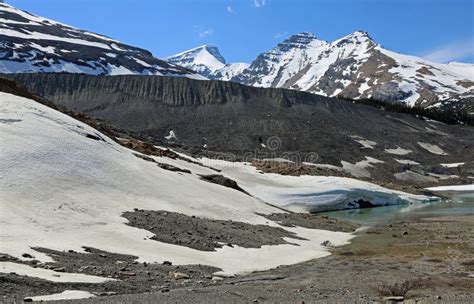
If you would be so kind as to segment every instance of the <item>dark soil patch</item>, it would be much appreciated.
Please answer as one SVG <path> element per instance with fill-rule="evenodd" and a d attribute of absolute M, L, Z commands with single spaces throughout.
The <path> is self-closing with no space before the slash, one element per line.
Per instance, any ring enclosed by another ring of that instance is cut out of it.
<path fill-rule="evenodd" d="M 178 213 L 163 211 L 157 211 L 137 210 L 133 212 L 125 212 L 122 216 L 129 220 L 128 225 L 147 230 L 155 234 L 152 239 L 161 242 L 178 245 L 205 251 L 213 251 L 224 246 L 233 246 L 235 245 L 247 248 L 259 248 L 263 245 L 270 245 L 289 244 L 282 238 L 289 238 L 300 239 L 292 233 L 280 228 L 271 227 L 263 225 L 253 225 L 241 222 L 208 219 L 185 215 Z"/>

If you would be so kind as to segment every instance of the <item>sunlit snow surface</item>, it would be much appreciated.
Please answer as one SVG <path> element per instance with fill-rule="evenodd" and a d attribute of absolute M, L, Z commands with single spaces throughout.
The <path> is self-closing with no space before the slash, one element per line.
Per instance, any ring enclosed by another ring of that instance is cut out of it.
<path fill-rule="evenodd" d="M 4 273 L 8 273 L 15 272 L 17 275 L 34 277 L 53 282 L 62 283 L 66 282 L 83 283 L 103 283 L 109 281 L 113 281 L 114 279 L 105 278 L 96 276 L 82 274 L 66 273 L 62 272 L 60 273 L 52 270 L 40 268 L 35 268 L 28 265 L 23 264 L 19 264 L 11 262 L 0 262 L 0 272 Z"/>
<path fill-rule="evenodd" d="M 459 185 L 445 186 L 441 186 L 426 188 L 429 190 L 435 192 L 445 192 L 456 191 L 465 192 L 463 191 L 470 192 L 474 192 L 474 184 L 470 184 L 466 185 Z"/>
<path fill-rule="evenodd" d="M 60 251 L 71 250 L 84 253 L 83 246 L 91 247 L 110 252 L 139 256 L 139 261 L 158 262 L 169 260 L 176 264 L 201 264 L 218 267 L 225 275 L 268 269 L 276 266 L 296 263 L 329 255 L 328 249 L 319 244 L 326 240 L 335 245 L 345 244 L 352 238 L 351 234 L 312 229 L 282 227 L 307 240 L 291 239 L 292 245 L 263 246 L 259 248 L 223 247 L 211 253 L 151 240 L 153 233 L 126 225 L 127 220 L 120 215 L 133 209 L 162 210 L 209 218 L 275 226 L 279 225 L 258 215 L 283 212 L 280 208 L 302 211 L 311 211 L 322 207 L 343 208 L 347 199 L 367 199 L 380 204 L 393 204 L 413 199 L 427 199 L 389 190 L 369 183 L 346 178 L 306 176 L 294 177 L 258 173 L 256 169 L 246 164 L 203 160 L 223 169 L 223 174 L 235 179 L 252 197 L 238 191 L 200 180 L 198 174 L 216 174 L 213 170 L 184 161 L 165 158 L 155 158 L 160 161 L 191 170 L 192 174 L 182 174 L 161 169 L 155 164 L 133 156 L 133 152 L 117 144 L 94 129 L 67 116 L 31 100 L 0 92 L 0 134 L 1 138 L 0 169 L 1 174 L 0 191 L 0 252 L 22 259 L 22 253 L 29 253 L 42 262 L 53 261 L 49 255 L 34 251 L 32 247 L 42 247 Z M 89 133 L 104 140 L 96 140 L 86 137 Z M 17 264 L 19 269 L 26 266 Z"/>
<path fill-rule="evenodd" d="M 67 290 L 60 293 L 48 295 L 29 297 L 32 301 L 48 301 L 67 300 L 81 299 L 95 297 L 95 295 L 86 291 L 72 290 Z"/>

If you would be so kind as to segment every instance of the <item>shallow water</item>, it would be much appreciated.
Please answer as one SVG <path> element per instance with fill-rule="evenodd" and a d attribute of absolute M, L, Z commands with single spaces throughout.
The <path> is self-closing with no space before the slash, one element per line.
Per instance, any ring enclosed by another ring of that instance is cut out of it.
<path fill-rule="evenodd" d="M 347 210 L 319 213 L 322 215 L 326 215 L 337 219 L 355 222 L 364 225 L 370 226 L 390 223 L 395 221 L 412 220 L 420 218 L 441 216 L 458 215 L 474 215 L 474 192 L 465 193 L 457 192 L 444 192 L 442 196 L 448 196 L 450 197 L 436 202 L 399 205 L 372 208 Z"/>

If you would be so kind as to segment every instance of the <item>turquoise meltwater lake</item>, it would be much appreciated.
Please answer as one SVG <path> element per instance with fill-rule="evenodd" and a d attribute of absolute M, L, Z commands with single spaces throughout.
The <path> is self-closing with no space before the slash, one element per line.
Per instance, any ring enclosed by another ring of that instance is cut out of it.
<path fill-rule="evenodd" d="M 474 192 L 444 192 L 437 194 L 446 197 L 440 201 L 425 203 L 420 203 L 371 208 L 336 211 L 320 213 L 321 215 L 325 215 L 334 218 L 342 220 L 355 222 L 364 225 L 370 226 L 387 224 L 391 222 L 412 220 L 421 218 L 443 216 L 468 215 L 474 215 Z"/>

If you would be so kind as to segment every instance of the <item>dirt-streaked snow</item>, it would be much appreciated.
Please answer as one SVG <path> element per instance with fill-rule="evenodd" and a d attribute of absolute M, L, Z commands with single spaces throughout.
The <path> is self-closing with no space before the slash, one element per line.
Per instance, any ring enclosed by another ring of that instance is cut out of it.
<path fill-rule="evenodd" d="M 22 259 L 22 253 L 29 253 L 42 262 L 53 261 L 49 255 L 34 251 L 31 247 L 42 247 L 60 251 L 69 250 L 84 252 L 82 245 L 107 251 L 138 256 L 140 261 L 159 262 L 170 259 L 175 264 L 202 264 L 222 268 L 222 274 L 232 274 L 272 268 L 280 265 L 296 263 L 328 255 L 328 249 L 319 244 L 328 239 L 335 245 L 342 245 L 352 238 L 351 234 L 301 228 L 285 228 L 308 240 L 290 240 L 294 245 L 263 246 L 259 248 L 225 247 L 210 253 L 180 246 L 149 240 L 153 233 L 126 225 L 127 220 L 120 215 L 133 209 L 164 210 L 214 219 L 241 221 L 247 223 L 280 226 L 255 213 L 277 213 L 283 211 L 238 191 L 200 180 L 197 173 L 215 171 L 182 161 L 174 162 L 188 167 L 195 174 L 182 174 L 161 169 L 154 164 L 135 157 L 131 151 L 122 147 L 90 127 L 34 101 L 0 92 L 1 110 L 1 133 L 3 143 L 1 154 L 0 216 L 1 230 L 0 252 Z M 105 140 L 86 138 L 88 134 L 99 136 Z M 16 271 L 14 263 L 9 271 Z M 18 268 L 24 269 L 24 265 L 18 264 Z"/>
<path fill-rule="evenodd" d="M 418 142 L 419 146 L 431 153 L 438 155 L 447 155 L 447 153 L 440 147 L 434 144 L 431 144 L 423 142 Z"/>
<path fill-rule="evenodd" d="M 137 256 L 143 262 L 162 262 L 169 259 L 175 264 L 202 264 L 220 268 L 223 275 L 263 270 L 325 256 L 330 253 L 321 243 L 326 240 L 337 246 L 347 243 L 353 236 L 346 233 L 296 227 L 282 227 L 305 239 L 291 239 L 291 244 L 250 248 L 224 246 L 211 253 L 151 240 L 153 233 L 126 225 L 127 220 L 120 215 L 135 208 L 150 210 L 164 210 L 213 219 L 228 220 L 281 227 L 256 213 L 266 214 L 284 212 L 281 208 L 305 212 L 328 208 L 337 209 L 350 207 L 347 202 L 364 199 L 380 205 L 401 203 L 413 200 L 427 200 L 427 197 L 414 196 L 380 187 L 376 185 L 347 178 L 308 176 L 291 177 L 274 174 L 260 174 L 255 168 L 245 164 L 203 159 L 208 164 L 223 169 L 223 174 L 236 180 L 253 197 L 235 190 L 200 180 L 198 174 L 216 174 L 211 169 L 181 160 L 156 157 L 158 161 L 172 164 L 181 168 L 191 170 L 192 174 L 183 174 L 162 169 L 133 155 L 133 151 L 126 149 L 92 128 L 65 115 L 31 100 L 5 93 L 0 93 L 0 132 L 2 139 L 0 166 L 1 171 L 0 196 L 0 252 L 22 259 L 22 254 L 29 253 L 42 262 L 52 261 L 52 257 L 31 249 L 37 246 L 61 251 L 70 250 L 84 253 L 83 246 L 91 247 L 106 251 Z M 11 263 L 9 271 L 24 270 L 24 274 L 35 275 L 39 271 L 24 265 Z M 88 134 L 102 139 L 87 138 Z"/>
<path fill-rule="evenodd" d="M 402 164 L 413 165 L 419 165 L 419 163 L 415 161 L 404 159 L 395 159 L 395 161 Z"/>
<path fill-rule="evenodd" d="M 95 295 L 91 293 L 86 291 L 74 290 L 66 290 L 62 292 L 55 294 L 37 296 L 31 297 L 26 297 L 28 298 L 35 302 L 38 301 L 49 301 L 66 300 L 83 299 L 88 298 L 95 297 Z"/>
<path fill-rule="evenodd" d="M 402 147 L 396 147 L 398 148 L 390 149 L 385 149 L 385 152 L 390 154 L 399 155 L 405 155 L 411 153 L 412 151 L 408 149 L 400 148 Z"/>
<path fill-rule="evenodd" d="M 222 170 L 222 174 L 237 181 L 239 185 L 253 196 L 281 208 L 295 212 L 313 212 L 353 208 L 357 207 L 352 204 L 360 199 L 368 201 L 375 205 L 391 205 L 419 201 L 428 201 L 435 198 L 409 194 L 385 188 L 371 183 L 349 178 L 304 175 L 300 176 L 286 176 L 268 173 L 260 174 L 257 169 L 249 164 L 241 163 L 232 163 L 220 160 L 203 159 L 203 163 Z"/>
<path fill-rule="evenodd" d="M 30 266 L 25 264 L 21 264 L 10 262 L 0 262 L 0 273 L 8 273 L 15 272 L 17 275 L 34 277 L 54 282 L 63 282 L 86 283 L 102 283 L 113 280 L 108 278 L 82 274 L 75 274 L 62 272 L 60 273 L 52 270 L 40 268 L 34 268 Z"/>

